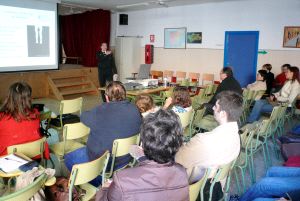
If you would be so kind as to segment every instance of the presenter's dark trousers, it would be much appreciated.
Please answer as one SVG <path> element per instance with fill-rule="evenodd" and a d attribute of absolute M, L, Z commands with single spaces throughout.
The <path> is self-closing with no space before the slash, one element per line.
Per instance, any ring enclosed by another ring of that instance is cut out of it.
<path fill-rule="evenodd" d="M 100 87 L 106 87 L 106 85 L 107 83 L 112 81 L 113 79 L 113 74 L 110 72 L 108 72 L 104 70 L 99 65 L 98 70 L 98 75 L 99 83 Z M 100 91 L 103 102 L 106 102 L 105 93 L 106 92 L 102 90 Z"/>

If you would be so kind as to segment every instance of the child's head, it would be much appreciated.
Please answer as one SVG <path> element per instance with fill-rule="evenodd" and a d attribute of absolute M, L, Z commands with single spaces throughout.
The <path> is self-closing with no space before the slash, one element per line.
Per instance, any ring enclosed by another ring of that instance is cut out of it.
<path fill-rule="evenodd" d="M 173 93 L 173 105 L 175 105 L 180 106 L 184 108 L 192 106 L 191 105 L 191 101 L 192 103 L 190 96 L 188 88 L 183 86 L 177 86 L 179 87 L 175 87 Z"/>
<path fill-rule="evenodd" d="M 136 99 L 135 103 L 138 108 L 141 114 L 142 113 L 146 112 L 152 109 L 153 107 L 154 109 L 154 102 L 151 96 L 146 94 L 144 95 L 140 95 L 136 97 Z"/>
<path fill-rule="evenodd" d="M 265 63 L 262 67 L 262 71 L 263 70 L 271 71 L 272 67 L 272 65 L 268 63 L 266 65 Z"/>

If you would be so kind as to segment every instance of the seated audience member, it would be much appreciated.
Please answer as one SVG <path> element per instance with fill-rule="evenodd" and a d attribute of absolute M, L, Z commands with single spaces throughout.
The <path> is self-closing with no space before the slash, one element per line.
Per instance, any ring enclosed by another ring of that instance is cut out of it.
<path fill-rule="evenodd" d="M 6 155 L 8 146 L 30 142 L 37 140 L 42 138 L 40 131 L 40 115 L 37 109 L 31 109 L 31 95 L 32 89 L 27 83 L 23 82 L 17 82 L 10 86 L 8 94 L 1 108 L 0 115 L 0 156 Z"/>
<path fill-rule="evenodd" d="M 259 91 L 264 90 L 264 92 L 267 88 L 265 80 L 265 77 L 267 73 L 265 70 L 259 70 L 257 74 L 256 81 L 256 82 L 247 85 L 247 89 L 249 89 L 255 91 Z"/>
<path fill-rule="evenodd" d="M 221 165 L 226 164 L 234 160 L 238 157 L 240 150 L 240 137 L 238 131 L 238 126 L 237 121 L 242 113 L 242 104 L 243 100 L 240 94 L 232 91 L 226 91 L 219 93 L 216 97 L 216 102 L 213 108 L 214 112 L 214 117 L 220 125 L 214 129 L 210 132 L 203 133 L 199 133 L 192 137 L 190 141 L 181 147 L 175 157 L 175 161 L 180 164 L 187 168 L 188 175 L 190 176 L 194 168 L 209 168 L 213 169 L 217 168 Z M 190 180 L 194 180 L 191 177 Z"/>
<path fill-rule="evenodd" d="M 281 66 L 281 70 L 282 72 L 278 75 L 276 77 L 273 84 L 273 89 L 274 87 L 275 92 L 279 91 L 283 86 L 286 81 L 286 77 L 285 74 L 287 71 L 290 66 L 291 68 L 291 65 L 289 64 L 285 64 Z"/>
<path fill-rule="evenodd" d="M 256 200 L 254 201 L 266 200 L 262 198 L 274 198 L 268 200 L 284 200 L 279 198 L 285 197 L 288 200 L 300 200 L 300 168 L 294 167 L 271 167 L 267 172 L 265 177 L 249 188 L 243 195 L 240 199 L 240 201 L 251 201 Z"/>
<path fill-rule="evenodd" d="M 266 77 L 265 75 L 266 83 L 267 87 L 266 94 L 270 94 L 272 87 L 274 79 L 274 74 L 271 72 L 272 66 L 271 64 L 265 64 L 262 66 L 262 70 L 266 70 L 267 72 Z"/>
<path fill-rule="evenodd" d="M 187 87 L 179 86 L 174 88 L 172 97 L 167 98 L 163 107 L 165 109 L 170 108 L 176 113 L 182 113 L 190 111 L 192 108 L 191 104 L 192 102 L 190 96 L 189 91 Z"/>
<path fill-rule="evenodd" d="M 7 154 L 7 147 L 13 145 L 25 143 L 34 141 L 42 138 L 40 131 L 40 122 L 39 113 L 37 109 L 32 109 L 31 104 L 31 97 L 32 89 L 27 83 L 23 82 L 18 82 L 11 85 L 7 96 L 1 108 L 0 115 L 0 156 Z"/>
<path fill-rule="evenodd" d="M 105 94 L 106 102 L 96 107 L 90 111 L 83 112 L 80 118 L 82 123 L 90 127 L 91 131 L 88 137 L 87 146 L 76 150 L 65 155 L 65 163 L 68 169 L 71 170 L 73 165 L 82 163 L 94 160 L 102 155 L 107 150 L 111 150 L 114 139 L 125 138 L 138 134 L 140 130 L 140 126 L 142 121 L 140 113 L 135 105 L 126 100 L 126 92 L 124 87 L 121 82 L 113 81 L 106 88 Z M 125 158 L 116 158 L 115 167 L 119 167 L 127 163 L 129 158 L 125 156 Z M 94 185 L 100 184 L 95 181 Z"/>
<path fill-rule="evenodd" d="M 146 95 L 140 95 L 136 97 L 135 103 L 140 112 L 143 117 L 146 117 L 148 114 L 153 113 L 159 110 L 159 107 L 155 106 L 153 99 L 150 95 L 144 94 Z"/>
<path fill-rule="evenodd" d="M 96 201 L 119 201 L 123 200 L 148 201 L 168 200 L 169 201 L 185 201 L 189 200 L 188 183 L 187 175 L 184 167 L 174 162 L 174 157 L 179 148 L 183 144 L 182 130 L 178 116 L 171 110 L 160 110 L 155 113 L 150 114 L 144 119 L 144 123 L 142 124 L 140 133 L 141 137 L 142 147 L 145 155 L 139 159 L 139 165 L 135 167 L 125 169 L 115 173 L 111 185 L 109 182 L 105 183 L 100 191 L 96 194 Z"/>
<path fill-rule="evenodd" d="M 240 94 L 242 94 L 242 89 L 238 81 L 234 78 L 232 69 L 230 68 L 232 67 L 225 67 L 221 70 L 220 74 L 220 78 L 221 82 L 216 91 L 214 95 L 211 100 L 207 103 L 205 105 L 207 113 L 208 114 L 213 114 L 213 109 L 212 109 L 216 102 L 216 96 L 220 93 L 227 90 L 234 91 Z"/>
<path fill-rule="evenodd" d="M 299 70 L 298 67 L 289 67 L 285 75 L 287 80 L 286 82 L 280 91 L 271 95 L 267 100 L 257 100 L 252 110 L 248 119 L 248 123 L 251 123 L 258 120 L 260 117 L 262 112 L 263 113 L 268 113 L 272 112 L 274 106 L 278 104 L 278 102 L 286 102 L 290 104 L 289 106 L 291 106 L 291 104 L 298 95 L 300 92 L 299 74 Z"/>

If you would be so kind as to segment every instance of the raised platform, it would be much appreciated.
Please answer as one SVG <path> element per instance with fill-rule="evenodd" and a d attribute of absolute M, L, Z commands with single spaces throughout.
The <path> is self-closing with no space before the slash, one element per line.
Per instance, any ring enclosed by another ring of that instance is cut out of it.
<path fill-rule="evenodd" d="M 89 93 L 95 90 L 99 87 L 98 76 L 98 71 L 96 67 L 84 67 L 80 65 L 65 64 L 59 66 L 59 70 L 43 71 L 18 72 L 12 73 L 0 73 L 0 78 L 1 82 L 0 89 L 0 101 L 3 101 L 7 94 L 9 86 L 13 83 L 19 81 L 23 81 L 27 82 L 33 88 L 32 98 L 51 98 L 62 99 L 55 96 L 52 88 L 49 83 L 49 78 L 58 78 L 55 83 L 59 88 L 63 88 L 64 94 L 66 99 L 75 97 L 81 95 L 81 93 Z M 94 90 L 90 91 L 90 88 L 86 86 L 94 85 Z M 72 93 L 65 91 L 68 87 Z M 78 75 L 79 79 L 73 78 Z M 86 91 L 87 87 L 89 92 Z M 71 80 L 69 78 L 73 76 Z"/>

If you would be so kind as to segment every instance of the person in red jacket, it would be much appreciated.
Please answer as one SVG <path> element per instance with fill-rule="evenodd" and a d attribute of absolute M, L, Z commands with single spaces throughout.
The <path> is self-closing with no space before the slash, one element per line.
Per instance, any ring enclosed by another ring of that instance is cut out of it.
<path fill-rule="evenodd" d="M 8 146 L 30 142 L 40 139 L 42 136 L 40 132 L 40 122 L 39 113 L 36 109 L 32 109 L 31 104 L 31 97 L 32 89 L 27 83 L 23 82 L 18 82 L 11 85 L 7 96 L 0 110 L 0 156 L 6 155 Z"/>
<path fill-rule="evenodd" d="M 283 86 L 286 80 L 286 78 L 285 74 L 287 71 L 290 66 L 291 68 L 291 65 L 289 64 L 284 64 L 281 66 L 281 70 L 282 72 L 276 76 L 276 77 L 273 84 L 274 90 L 273 92 L 278 92 Z"/>

